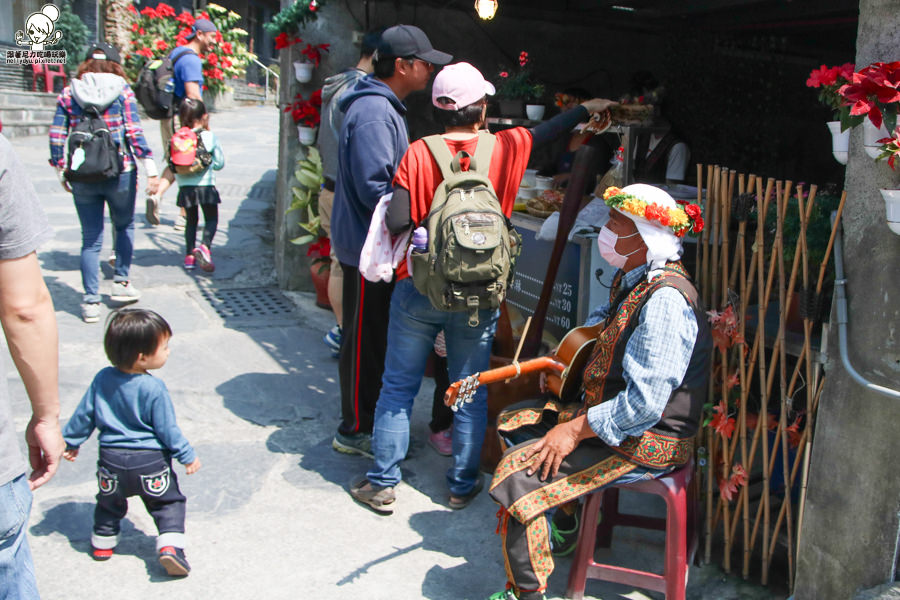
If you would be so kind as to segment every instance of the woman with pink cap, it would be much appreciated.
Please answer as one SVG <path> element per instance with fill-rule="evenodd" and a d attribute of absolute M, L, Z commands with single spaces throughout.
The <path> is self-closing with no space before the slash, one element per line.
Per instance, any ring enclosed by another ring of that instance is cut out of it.
<path fill-rule="evenodd" d="M 409 421 L 412 405 L 422 379 L 427 357 L 439 332 L 445 332 L 448 365 L 451 382 L 487 369 L 499 311 L 487 309 L 479 310 L 477 326 L 469 326 L 466 312 L 444 312 L 433 307 L 428 298 L 415 289 L 405 264 L 401 262 L 396 273 L 396 283 L 391 299 L 387 354 L 380 395 L 376 406 L 372 445 L 375 461 L 369 472 L 351 481 L 350 492 L 354 498 L 381 513 L 392 513 L 395 487 L 401 481 L 400 462 L 405 457 L 409 444 Z M 446 128 L 441 137 L 452 155 L 462 152 L 474 157 L 479 140 L 479 130 L 484 129 L 487 98 L 496 91 L 477 69 L 467 62 L 445 66 L 435 77 L 431 93 L 435 119 Z M 504 214 L 509 217 L 533 146 L 550 140 L 566 132 L 593 113 L 603 111 L 615 103 L 602 99 L 592 99 L 532 129 L 517 127 L 496 133 L 488 174 Z M 433 196 L 444 176 L 423 139 L 411 144 L 394 176 L 394 192 L 386 216 L 387 227 L 394 235 L 421 225 L 429 213 Z M 472 402 L 464 404 L 455 415 L 452 434 L 453 464 L 447 474 L 450 508 L 462 509 L 483 489 L 483 480 L 479 473 L 480 455 L 487 422 L 486 390 L 479 389 Z"/>

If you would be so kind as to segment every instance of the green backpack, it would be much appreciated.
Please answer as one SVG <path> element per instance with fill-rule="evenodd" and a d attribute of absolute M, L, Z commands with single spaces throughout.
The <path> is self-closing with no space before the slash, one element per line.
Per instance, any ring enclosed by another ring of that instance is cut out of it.
<path fill-rule="evenodd" d="M 479 132 L 478 143 L 468 171 L 461 171 L 460 159 L 470 155 L 460 151 L 454 158 L 440 134 L 423 139 L 445 178 L 435 191 L 430 211 L 423 224 L 428 231 L 428 252 L 410 254 L 413 283 L 418 291 L 427 297 L 436 309 L 444 311 L 469 311 L 468 325 L 474 327 L 479 324 L 478 309 L 498 308 L 505 297 L 521 247 L 521 237 L 504 214 L 488 174 L 495 138 L 488 132 Z"/>

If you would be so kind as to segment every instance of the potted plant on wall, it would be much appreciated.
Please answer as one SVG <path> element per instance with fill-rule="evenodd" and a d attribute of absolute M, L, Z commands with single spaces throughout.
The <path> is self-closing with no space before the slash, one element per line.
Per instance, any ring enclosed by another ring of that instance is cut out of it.
<path fill-rule="evenodd" d="M 293 36 L 308 23 L 316 20 L 320 9 L 325 5 L 326 0 L 296 0 L 291 4 L 284 8 L 273 16 L 272 20 L 264 26 L 269 34 L 275 36 L 282 33 Z"/>
<path fill-rule="evenodd" d="M 850 124 L 849 120 L 850 112 L 849 107 L 843 107 L 843 97 L 837 92 L 841 87 L 849 82 L 856 66 L 850 62 L 840 66 L 830 67 L 823 65 L 812 71 L 806 83 L 808 87 L 820 89 L 819 100 L 834 111 L 835 120 L 825 123 L 832 135 L 832 150 L 834 158 L 841 164 L 847 165 L 849 153 Z"/>
<path fill-rule="evenodd" d="M 298 130 L 298 136 L 300 143 L 309 146 L 315 143 L 317 128 L 320 122 L 322 100 L 321 95 L 323 90 L 319 89 L 310 95 L 309 99 L 304 99 L 302 93 L 298 93 L 291 104 L 286 107 L 285 112 L 290 112 Z"/>
<path fill-rule="evenodd" d="M 540 99 L 544 92 L 544 85 L 534 82 L 532 78 L 529 55 L 526 51 L 521 51 L 518 58 L 518 69 L 514 70 L 503 69 L 499 72 L 496 86 L 496 96 L 499 102 L 501 115 L 518 118 L 522 116 L 525 103 L 529 101 L 536 102 Z M 532 104 L 532 108 L 528 117 L 534 120 L 540 120 L 543 116 L 544 105 Z"/>
<path fill-rule="evenodd" d="M 898 110 L 900 110 L 900 60 L 889 63 L 879 62 L 871 64 L 857 72 L 852 73 L 849 82 L 839 88 L 838 92 L 842 97 L 842 110 L 848 110 L 847 122 L 852 126 L 864 123 L 864 143 L 866 151 L 873 159 L 881 154 L 881 144 L 878 140 L 887 137 L 897 124 Z"/>
<path fill-rule="evenodd" d="M 900 234 L 900 189 L 892 188 L 879 190 L 885 202 L 888 226 L 894 233 Z M 887 159 L 888 163 L 892 170 L 895 169 L 895 165 L 897 160 L 900 155 L 900 124 L 894 128 L 892 135 L 878 140 L 880 144 L 880 153 L 875 160 L 880 160 Z"/>
<path fill-rule="evenodd" d="M 317 293 L 317 305 L 328 309 L 327 284 L 330 268 L 330 243 L 327 237 L 321 236 L 321 224 L 318 206 L 319 193 L 324 179 L 320 154 L 314 146 L 301 151 L 294 174 L 297 184 L 292 187 L 293 201 L 285 212 L 300 211 L 301 215 L 298 225 L 305 233 L 289 241 L 294 244 L 299 245 L 310 244 L 306 254 L 310 259 L 310 275 Z"/>

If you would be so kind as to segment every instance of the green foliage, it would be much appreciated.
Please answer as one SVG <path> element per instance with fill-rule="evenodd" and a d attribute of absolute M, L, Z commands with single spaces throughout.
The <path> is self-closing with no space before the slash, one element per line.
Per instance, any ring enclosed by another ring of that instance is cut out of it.
<path fill-rule="evenodd" d="M 306 150 L 306 156 L 298 159 L 294 177 L 297 181 L 298 185 L 292 187 L 293 200 L 286 212 L 297 210 L 304 211 L 306 220 L 297 224 L 308 233 L 291 240 L 293 244 L 302 245 L 318 240 L 321 221 L 318 210 L 318 199 L 321 186 L 325 179 L 323 173 L 321 158 L 317 149 L 310 145 Z"/>
<path fill-rule="evenodd" d="M 841 193 L 837 186 L 826 185 L 817 192 L 807 227 L 806 236 L 808 251 L 808 260 L 811 268 L 822 263 L 831 233 L 831 214 L 839 205 Z M 801 226 L 796 196 L 791 196 L 783 224 L 783 236 L 784 258 L 785 263 L 789 269 L 793 261 Z M 776 229 L 775 204 L 774 200 L 770 205 L 766 221 L 766 230 L 773 235 Z"/>
<path fill-rule="evenodd" d="M 318 12 L 327 0 L 296 0 L 293 4 L 283 9 L 273 16 L 272 20 L 264 26 L 267 32 L 274 36 L 283 33 L 290 35 L 294 35 L 306 24 L 316 20 L 318 16 Z"/>
<path fill-rule="evenodd" d="M 90 31 L 78 15 L 71 10 L 70 2 L 66 0 L 60 4 L 60 15 L 56 23 L 56 29 L 63 32 L 63 36 L 57 45 L 58 48 L 66 51 L 66 62 L 64 68 L 70 79 L 75 73 L 78 66 L 85 58 L 84 54 L 90 37 Z"/>

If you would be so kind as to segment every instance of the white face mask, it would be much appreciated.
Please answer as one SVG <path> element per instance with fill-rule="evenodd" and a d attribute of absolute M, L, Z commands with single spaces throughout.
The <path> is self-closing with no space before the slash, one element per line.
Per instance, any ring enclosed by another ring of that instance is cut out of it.
<path fill-rule="evenodd" d="M 599 251 L 602 258 L 613 267 L 617 269 L 623 269 L 627 261 L 628 257 L 640 251 L 640 247 L 626 255 L 619 254 L 615 248 L 619 239 L 626 239 L 640 234 L 638 232 L 620 237 L 605 226 L 603 226 L 598 234 L 597 242 Z"/>

